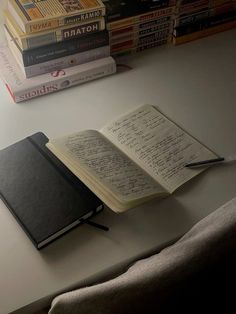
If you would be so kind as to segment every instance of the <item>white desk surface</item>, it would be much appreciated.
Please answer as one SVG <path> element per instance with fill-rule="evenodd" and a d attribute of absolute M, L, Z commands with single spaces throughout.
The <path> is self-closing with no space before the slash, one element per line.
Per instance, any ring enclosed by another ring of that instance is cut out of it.
<path fill-rule="evenodd" d="M 157 105 L 162 111 L 213 150 L 224 156 L 236 153 L 236 57 L 236 29 L 177 47 L 161 47 L 127 58 L 127 62 L 132 66 L 132 70 L 66 90 L 18 104 L 13 103 L 4 85 L 0 81 L 0 149 L 37 131 L 42 131 L 49 137 L 56 137 L 71 132 L 90 128 L 98 129 L 112 119 L 141 104 L 147 103 Z M 112 269 L 117 270 L 138 257 L 162 247 L 181 235 L 202 218 L 236 195 L 236 163 L 211 168 L 165 200 L 152 202 L 123 214 L 118 215 L 107 209 L 96 217 L 95 221 L 108 225 L 111 229 L 107 233 L 85 225 L 77 228 L 57 240 L 41 251 L 37 251 L 6 207 L 0 201 L 0 313 L 5 314 L 18 309 L 17 313 L 31 313 L 38 308 L 43 299 L 75 286 L 83 284 L 102 273 L 107 273 Z"/>

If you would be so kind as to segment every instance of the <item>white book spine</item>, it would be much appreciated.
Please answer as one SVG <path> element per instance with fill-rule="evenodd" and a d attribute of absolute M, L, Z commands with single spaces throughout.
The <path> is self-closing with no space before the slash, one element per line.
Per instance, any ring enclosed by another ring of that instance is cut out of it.
<path fill-rule="evenodd" d="M 7 88 L 15 102 L 25 101 L 29 99 L 47 94 L 76 85 L 112 74 L 116 72 L 116 63 L 112 57 L 108 57 L 104 58 L 84 64 L 65 69 L 57 70 L 56 71 L 28 79 L 25 78 L 20 68 L 16 63 L 15 60 L 7 46 L 0 46 L 0 64 L 1 70 L 0 74 Z"/>
<path fill-rule="evenodd" d="M 30 66 L 26 67 L 22 67 L 25 73 L 26 78 L 29 78 L 46 73 L 62 69 L 67 68 L 96 60 L 110 56 L 110 46 L 102 46 L 104 47 L 97 48 L 87 51 L 82 52 L 64 57 L 48 61 Z"/>

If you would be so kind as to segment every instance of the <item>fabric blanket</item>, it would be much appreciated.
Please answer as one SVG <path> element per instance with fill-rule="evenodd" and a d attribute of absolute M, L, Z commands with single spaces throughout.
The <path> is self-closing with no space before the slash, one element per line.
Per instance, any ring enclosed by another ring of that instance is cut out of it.
<path fill-rule="evenodd" d="M 141 313 L 168 313 L 167 308 L 172 309 L 171 313 L 177 313 L 174 309 L 176 304 L 183 301 L 183 295 L 185 299 L 184 304 L 187 304 L 187 299 L 188 291 L 195 285 L 194 297 L 192 300 L 197 305 L 196 298 L 199 298 L 198 291 L 204 288 L 205 283 L 197 278 L 210 278 L 211 282 L 214 282 L 210 289 L 213 291 L 218 281 L 225 277 L 224 274 L 219 280 L 220 270 L 215 268 L 214 277 L 210 275 L 212 269 L 226 257 L 230 255 L 234 250 L 236 242 L 236 198 L 235 198 L 209 215 L 199 222 L 180 239 L 172 245 L 164 249 L 160 252 L 145 259 L 138 261 L 134 264 L 123 274 L 111 280 L 92 286 L 83 288 L 60 295 L 53 300 L 49 314 L 108 314 Z M 206 299 L 211 298 L 207 287 L 201 297 L 207 295 Z M 192 314 L 194 309 L 192 305 L 192 309 L 188 312 Z M 184 290 L 184 294 L 180 293 Z"/>

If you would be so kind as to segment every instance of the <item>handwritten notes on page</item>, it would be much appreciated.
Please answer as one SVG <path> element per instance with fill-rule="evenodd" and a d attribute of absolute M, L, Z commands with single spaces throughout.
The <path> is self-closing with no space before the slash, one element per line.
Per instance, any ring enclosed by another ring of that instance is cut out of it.
<path fill-rule="evenodd" d="M 83 168 L 87 175 L 99 184 L 102 184 L 104 189 L 109 193 L 113 192 L 114 196 L 127 201 L 131 201 L 143 197 L 147 197 L 154 194 L 163 193 L 164 189 L 133 162 L 124 154 L 104 137 L 103 135 L 96 131 L 92 130 L 88 130 L 73 134 L 63 138 L 51 141 L 52 144 L 56 144 L 57 149 L 61 151 L 73 165 L 79 169 Z"/>
<path fill-rule="evenodd" d="M 216 155 L 166 117 L 155 108 L 149 105 L 145 105 L 141 107 L 105 126 L 101 131 L 106 137 L 127 154 L 130 158 L 134 160 L 169 192 L 173 192 L 177 188 L 200 172 L 200 169 L 191 170 L 184 167 L 186 163 L 191 162 L 196 160 L 212 158 Z"/>

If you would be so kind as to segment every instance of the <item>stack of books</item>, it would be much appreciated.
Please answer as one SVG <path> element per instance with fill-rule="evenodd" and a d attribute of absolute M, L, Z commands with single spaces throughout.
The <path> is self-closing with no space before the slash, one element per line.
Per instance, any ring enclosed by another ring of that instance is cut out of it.
<path fill-rule="evenodd" d="M 17 63 L 17 67 L 15 67 L 14 60 L 8 51 L 1 48 L 0 59 L 0 64 L 4 69 L 4 78 L 13 95 L 15 101 L 19 101 L 24 100 L 100 77 L 114 73 L 116 70 L 115 61 L 110 55 L 109 37 L 105 25 L 104 14 L 105 16 L 105 7 L 101 0 L 8 0 L 7 10 L 5 12 L 5 25 L 4 25 L 8 46 Z M 16 75 L 21 83 L 21 87 L 28 96 L 16 94 L 15 81 Z M 53 81 L 56 82 L 60 79 L 60 84 L 53 88 L 51 86 Z M 8 67 L 7 62 L 16 73 L 12 76 L 12 70 L 7 72 Z M 46 85 L 50 82 L 50 86 Z"/>
<path fill-rule="evenodd" d="M 106 7 L 107 28 L 109 32 L 111 55 L 120 55 L 126 53 L 138 52 L 150 48 L 165 44 L 171 40 L 173 29 L 173 21 L 174 17 L 176 0 L 161 0 L 157 1 L 153 0 L 126 0 L 122 1 L 110 0 L 102 0 Z"/>
<path fill-rule="evenodd" d="M 200 38 L 210 35 L 236 27 L 236 1 L 230 0 L 178 0 L 176 6 L 176 18 L 174 23 L 173 38 L 173 44 L 180 44 L 184 43 Z"/>

